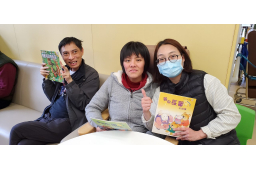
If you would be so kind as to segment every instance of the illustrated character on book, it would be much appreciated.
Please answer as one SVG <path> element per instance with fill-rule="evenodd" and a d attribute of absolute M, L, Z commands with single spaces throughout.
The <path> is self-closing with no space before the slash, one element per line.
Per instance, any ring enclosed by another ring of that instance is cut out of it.
<path fill-rule="evenodd" d="M 176 132 L 172 129 L 180 127 L 180 124 L 178 124 L 174 121 L 170 124 L 169 125 L 169 126 L 167 130 L 165 131 L 167 132 L 171 133 L 169 134 L 171 135 Z"/>
<path fill-rule="evenodd" d="M 160 129 L 166 129 L 164 130 L 168 129 L 168 125 L 172 122 L 173 122 L 173 117 L 170 115 L 169 115 L 161 110 L 160 110 L 156 117 L 155 118 L 154 126 L 159 130 Z"/>
<path fill-rule="evenodd" d="M 175 122 L 176 123 L 180 125 L 181 123 L 181 119 L 182 121 L 183 117 L 182 115 L 176 115 L 174 120 Z"/>
<path fill-rule="evenodd" d="M 51 67 L 51 70 L 54 75 L 54 77 L 60 76 L 60 69 L 59 69 L 57 61 L 53 59 L 55 63 L 55 64 L 52 63 L 50 58 L 47 58 L 48 65 L 52 66 Z"/>
<path fill-rule="evenodd" d="M 181 121 L 181 125 L 185 127 L 188 127 L 189 125 L 189 118 L 191 115 L 192 114 L 187 114 L 185 111 L 182 115 L 183 117 Z"/>
<path fill-rule="evenodd" d="M 54 60 L 56 67 L 57 71 L 57 75 L 60 76 L 61 76 L 59 65 L 57 61 L 58 60 Z"/>

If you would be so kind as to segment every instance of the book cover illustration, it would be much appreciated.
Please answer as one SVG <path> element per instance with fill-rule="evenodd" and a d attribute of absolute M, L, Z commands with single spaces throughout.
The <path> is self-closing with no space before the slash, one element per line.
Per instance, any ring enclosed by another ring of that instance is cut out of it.
<path fill-rule="evenodd" d="M 47 79 L 52 80 L 58 82 L 63 82 L 63 78 L 61 74 L 61 67 L 59 59 L 58 53 L 57 53 L 53 51 L 49 51 L 41 50 L 42 60 L 43 58 L 43 63 L 46 63 L 46 67 L 49 67 L 48 71 L 50 71 L 48 76 L 45 78 L 49 78 Z"/>
<path fill-rule="evenodd" d="M 194 109 L 196 101 L 196 99 L 177 95 L 170 94 L 168 93 L 160 92 L 154 121 L 152 131 L 153 132 L 165 135 L 172 136 L 174 136 L 172 134 L 176 132 L 172 129 L 174 128 L 182 127 L 189 127 Z"/>
<path fill-rule="evenodd" d="M 103 129 L 106 128 L 109 130 L 117 130 L 130 131 L 132 130 L 126 122 L 121 122 L 109 121 L 97 119 L 92 118 L 92 121 L 98 125 L 99 127 Z"/>

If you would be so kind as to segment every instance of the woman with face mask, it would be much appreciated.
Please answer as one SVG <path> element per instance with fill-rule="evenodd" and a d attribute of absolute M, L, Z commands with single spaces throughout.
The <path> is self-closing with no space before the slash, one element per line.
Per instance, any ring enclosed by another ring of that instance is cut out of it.
<path fill-rule="evenodd" d="M 179 95 L 197 99 L 190 125 L 189 127 L 179 127 L 175 129 L 175 133 L 173 135 L 178 137 L 175 139 L 179 140 L 179 144 L 189 145 L 190 144 L 211 144 L 209 145 L 218 144 L 240 144 L 236 134 L 235 128 L 238 124 L 240 122 L 241 116 L 232 99 L 228 94 L 226 89 L 217 78 L 204 72 L 204 71 L 192 69 L 192 63 L 188 54 L 181 44 L 175 40 L 171 39 L 165 39 L 157 44 L 154 54 L 154 60 L 156 61 L 154 65 L 154 82 L 158 83 L 159 86 L 156 90 L 153 99 L 147 98 L 142 98 L 142 104 L 143 110 L 147 123 L 153 125 L 154 115 L 156 110 L 159 94 L 161 92 Z"/>

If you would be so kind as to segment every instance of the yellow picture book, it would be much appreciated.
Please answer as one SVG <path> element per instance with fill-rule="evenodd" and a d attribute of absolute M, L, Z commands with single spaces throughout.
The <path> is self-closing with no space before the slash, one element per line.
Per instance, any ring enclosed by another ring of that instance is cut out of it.
<path fill-rule="evenodd" d="M 172 136 L 174 136 L 172 134 L 176 132 L 172 129 L 174 128 L 183 127 L 189 127 L 194 109 L 196 101 L 196 99 L 177 95 L 170 94 L 168 93 L 160 92 L 154 121 L 152 131 L 153 132 L 165 135 Z"/>

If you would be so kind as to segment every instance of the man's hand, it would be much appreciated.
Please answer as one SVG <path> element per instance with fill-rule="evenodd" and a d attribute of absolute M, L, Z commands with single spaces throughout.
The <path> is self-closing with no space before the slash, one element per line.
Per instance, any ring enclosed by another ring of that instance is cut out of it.
<path fill-rule="evenodd" d="M 50 68 L 49 67 L 45 67 L 46 65 L 46 63 L 43 63 L 41 64 L 40 73 L 43 77 L 47 78 L 48 74 L 49 76 L 49 71 L 46 70 Z"/>
<path fill-rule="evenodd" d="M 72 82 L 73 80 L 67 67 L 66 67 L 60 62 L 62 68 L 61 72 L 62 76 L 65 80 L 65 82 L 66 80 L 68 84 Z"/>
<path fill-rule="evenodd" d="M 147 97 L 146 93 L 144 89 L 141 89 L 143 96 L 142 100 L 141 98 L 141 103 L 143 111 L 143 114 L 146 121 L 150 119 L 151 115 L 150 110 L 149 112 L 151 105 L 152 101 L 150 97 Z"/>
<path fill-rule="evenodd" d="M 175 136 L 179 136 L 175 139 L 177 140 L 181 140 L 196 141 L 207 137 L 207 136 L 202 130 L 196 131 L 192 130 L 191 128 L 185 127 L 180 127 L 172 129 L 175 131 L 179 131 L 181 132 L 176 132 L 172 135 Z"/>

